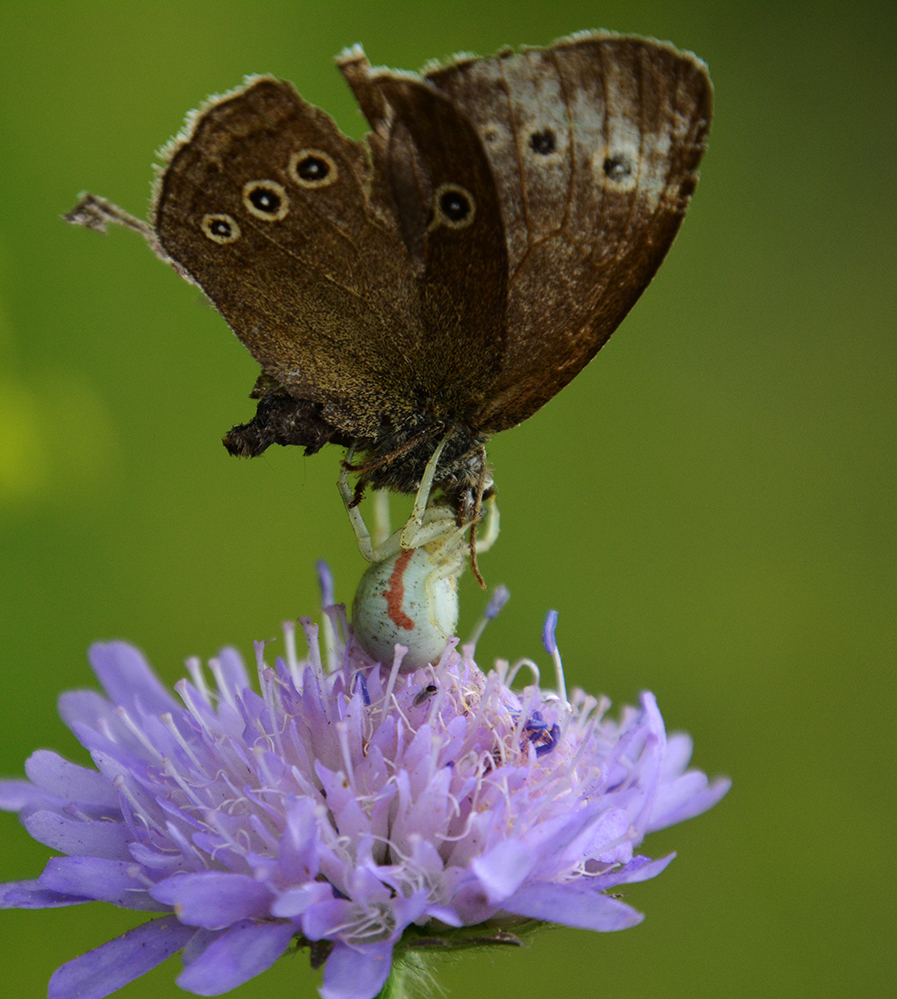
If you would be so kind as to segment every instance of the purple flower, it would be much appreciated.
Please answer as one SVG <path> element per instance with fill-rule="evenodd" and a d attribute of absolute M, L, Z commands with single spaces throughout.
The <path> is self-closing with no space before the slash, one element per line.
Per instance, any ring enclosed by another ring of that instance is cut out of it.
<path fill-rule="evenodd" d="M 545 642 L 557 665 L 557 691 L 542 690 L 534 663 L 500 664 L 487 675 L 451 644 L 437 666 L 400 674 L 401 646 L 391 668 L 379 668 L 356 647 L 335 638 L 340 613 L 331 607 L 324 667 L 315 626 L 303 620 L 310 657 L 298 661 L 292 627 L 285 627 L 286 654 L 269 667 L 262 642 L 256 645 L 260 693 L 253 688 L 238 654 L 229 648 L 209 663 L 211 685 L 197 660 L 188 663 L 189 677 L 175 685 L 179 701 L 162 686 L 138 651 L 120 642 L 93 646 L 90 661 L 106 695 L 80 690 L 61 696 L 60 715 L 91 754 L 97 770 L 79 767 L 48 751 L 38 751 L 26 762 L 27 781 L 0 782 L 0 807 L 17 812 L 30 835 L 64 855 L 50 860 L 39 879 L 0 886 L 3 907 L 40 908 L 99 900 L 160 915 L 58 969 L 50 980 L 49 999 L 95 999 L 108 995 L 181 949 L 185 966 L 177 984 L 196 995 L 221 995 L 265 970 L 293 944 L 309 946 L 313 965 L 324 964 L 323 999 L 370 999 L 384 986 L 395 956 L 411 948 L 516 939 L 509 931 L 544 921 L 606 932 L 637 924 L 643 917 L 607 890 L 658 875 L 672 857 L 653 861 L 634 852 L 646 834 L 706 811 L 725 794 L 730 783 L 687 768 L 692 746 L 686 734 L 667 736 L 652 694 L 612 721 L 607 703 L 575 690 L 568 702 L 550 622 Z M 532 671 L 534 682 L 515 693 L 510 687 L 522 666 Z"/>

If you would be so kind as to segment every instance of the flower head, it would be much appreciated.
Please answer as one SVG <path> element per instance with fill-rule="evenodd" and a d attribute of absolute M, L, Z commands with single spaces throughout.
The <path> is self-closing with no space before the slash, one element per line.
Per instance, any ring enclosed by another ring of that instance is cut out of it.
<path fill-rule="evenodd" d="M 327 649 L 322 659 L 316 625 L 303 620 L 309 658 L 298 660 L 292 627 L 285 627 L 286 652 L 270 666 L 263 643 L 256 644 L 258 691 L 236 652 L 227 649 L 208 664 L 212 683 L 196 660 L 171 696 L 135 649 L 120 642 L 92 646 L 89 660 L 107 696 L 85 690 L 62 695 L 59 713 L 92 756 L 97 770 L 81 768 L 48 751 L 38 751 L 26 762 L 27 781 L 0 782 L 0 808 L 17 811 L 31 836 L 60 852 L 37 880 L 0 886 L 4 907 L 45 907 L 99 900 L 160 915 L 60 968 L 51 979 L 50 999 L 108 995 L 181 949 L 185 966 L 177 984 L 200 995 L 220 995 L 265 970 L 294 943 L 310 946 L 313 965 L 324 964 L 323 999 L 370 999 L 382 988 L 398 950 L 437 941 L 443 946 L 475 926 L 480 937 L 536 920 L 598 930 L 626 929 L 643 917 L 606 890 L 657 875 L 672 857 L 652 861 L 634 852 L 646 833 L 699 814 L 719 801 L 730 785 L 687 768 L 692 742 L 682 733 L 668 738 L 652 694 L 612 721 L 608 703 L 574 690 L 568 701 L 559 671 L 558 690 L 542 690 L 534 664 L 500 664 L 487 674 L 452 643 L 437 666 L 401 674 L 401 646 L 391 667 L 378 668 L 355 644 L 339 641 L 340 610 L 329 607 Z M 534 682 L 517 692 L 510 688 L 522 666 L 533 669 Z M 560 666 L 550 626 L 545 642 Z"/>

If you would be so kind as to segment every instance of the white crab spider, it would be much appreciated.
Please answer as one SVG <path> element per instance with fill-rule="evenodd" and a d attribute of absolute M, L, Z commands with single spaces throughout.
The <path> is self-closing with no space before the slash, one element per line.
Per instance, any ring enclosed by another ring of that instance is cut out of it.
<path fill-rule="evenodd" d="M 338 485 L 363 557 L 371 564 L 362 577 L 353 602 L 352 627 L 361 647 L 380 663 L 392 664 L 397 643 L 409 649 L 402 661 L 401 672 L 409 672 L 439 660 L 458 623 L 458 580 L 466 563 L 467 533 L 473 522 L 458 526 L 453 509 L 431 497 L 433 479 L 444 444 L 443 440 L 427 464 L 410 517 L 403 527 L 375 545 L 348 482 L 348 468 L 354 452 L 350 449 Z M 475 552 L 487 551 L 498 536 L 499 522 L 494 500 L 490 500 L 485 535 L 475 541 Z"/>

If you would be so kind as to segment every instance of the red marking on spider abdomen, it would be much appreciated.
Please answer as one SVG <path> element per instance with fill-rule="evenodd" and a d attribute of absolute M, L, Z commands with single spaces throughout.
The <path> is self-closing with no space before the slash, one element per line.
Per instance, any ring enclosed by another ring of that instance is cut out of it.
<path fill-rule="evenodd" d="M 394 568 L 389 578 L 388 586 L 383 592 L 387 605 L 387 615 L 400 629 L 411 630 L 415 627 L 415 623 L 405 612 L 402 605 L 404 600 L 405 590 L 403 575 L 414 552 L 414 549 L 406 549 L 397 557 Z"/>

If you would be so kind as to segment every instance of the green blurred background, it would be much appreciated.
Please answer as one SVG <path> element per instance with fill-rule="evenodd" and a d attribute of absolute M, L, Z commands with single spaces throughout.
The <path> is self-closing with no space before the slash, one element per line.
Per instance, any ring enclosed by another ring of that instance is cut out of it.
<path fill-rule="evenodd" d="M 85 758 L 54 714 L 59 690 L 92 684 L 84 653 L 91 641 L 122 636 L 142 647 L 168 682 L 180 676 L 184 657 L 278 635 L 281 621 L 317 608 L 314 560 L 328 558 L 347 602 L 363 568 L 334 486 L 340 452 L 332 448 L 311 459 L 279 448 L 250 463 L 228 458 L 218 439 L 250 414 L 255 363 L 200 296 L 123 229 L 103 238 L 59 221 L 84 188 L 143 214 L 154 153 L 206 95 L 235 87 L 248 72 L 281 74 L 357 136 L 363 126 L 331 57 L 360 40 L 374 63 L 409 68 L 462 49 L 487 54 L 504 44 L 543 44 L 578 29 L 601 27 L 665 38 L 707 60 L 716 86 L 716 120 L 700 186 L 680 236 L 655 282 L 599 358 L 537 416 L 489 446 L 501 493 L 502 539 L 480 563 L 489 583 L 506 582 L 513 599 L 481 641 L 478 659 L 545 657 L 538 640 L 545 611 L 556 607 L 568 681 L 623 703 L 654 689 L 669 726 L 695 735 L 697 765 L 735 778 L 730 796 L 708 815 L 648 839 L 648 854 L 680 853 L 660 879 L 630 888 L 627 898 L 648 915 L 642 926 L 614 936 L 555 929 L 523 952 L 469 955 L 440 973 L 453 996 L 690 996 L 894 996 L 894 825 L 895 453 L 897 128 L 897 7 L 892 3 L 463 2 L 4 3 L 0 12 L 0 647 L 4 680 L 0 771 L 14 776 L 37 745 Z M 0 913 L 5 995 L 42 996 L 53 968 L 143 919 L 98 905 L 86 909 Z M 238 991 L 240 997 L 312 996 L 319 978 L 299 956 Z M 4 814 L 0 880 L 36 876 L 47 854 Z M 176 997 L 177 958 L 119 993 L 124 997 Z M 473 624 L 486 597 L 465 578 L 461 634 Z"/>

